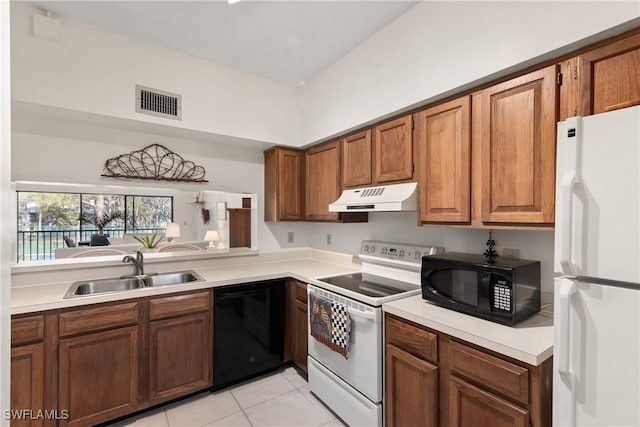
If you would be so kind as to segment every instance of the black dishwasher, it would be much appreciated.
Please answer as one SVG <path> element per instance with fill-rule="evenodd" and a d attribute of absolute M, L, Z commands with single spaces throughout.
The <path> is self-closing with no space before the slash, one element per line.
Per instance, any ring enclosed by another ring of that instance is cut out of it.
<path fill-rule="evenodd" d="M 258 282 L 214 288 L 214 374 L 213 389 L 216 390 L 284 365 L 285 280 L 271 280 Z"/>

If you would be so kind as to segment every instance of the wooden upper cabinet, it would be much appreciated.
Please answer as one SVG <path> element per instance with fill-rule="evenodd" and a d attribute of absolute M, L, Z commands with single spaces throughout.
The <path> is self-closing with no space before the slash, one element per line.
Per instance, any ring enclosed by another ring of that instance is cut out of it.
<path fill-rule="evenodd" d="M 343 188 L 371 185 L 372 181 L 372 166 L 371 129 L 366 130 L 342 139 L 343 181 Z"/>
<path fill-rule="evenodd" d="M 265 151 L 265 222 L 284 221 L 298 221 L 303 219 L 303 204 L 302 181 L 303 153 L 299 151 L 277 147 Z"/>
<path fill-rule="evenodd" d="M 414 179 L 414 147 L 412 127 L 412 115 L 408 115 L 379 125 L 374 128 L 374 159 L 373 164 L 374 173 L 373 180 L 375 184 L 391 183 L 399 181 L 410 181 Z"/>
<path fill-rule="evenodd" d="M 481 145 L 482 223 L 511 223 L 552 224 L 554 220 L 555 182 L 555 154 L 557 99 L 556 66 L 553 65 L 490 87 L 482 91 Z"/>
<path fill-rule="evenodd" d="M 466 96 L 414 114 L 415 138 L 417 142 L 419 173 L 419 221 L 426 222 L 469 223 L 471 219 L 470 166 L 471 157 L 470 96 Z"/>
<path fill-rule="evenodd" d="M 640 104 L 640 33 L 631 36 L 589 51 L 563 63 L 563 105 L 561 119 L 573 116 L 582 116 L 601 113 Z"/>
<path fill-rule="evenodd" d="M 339 215 L 328 211 L 328 206 L 338 198 L 341 192 L 341 145 L 339 140 L 310 149 L 305 153 L 306 189 L 305 193 L 306 195 L 305 204 L 306 208 L 305 219 L 310 220 L 338 220 Z"/>

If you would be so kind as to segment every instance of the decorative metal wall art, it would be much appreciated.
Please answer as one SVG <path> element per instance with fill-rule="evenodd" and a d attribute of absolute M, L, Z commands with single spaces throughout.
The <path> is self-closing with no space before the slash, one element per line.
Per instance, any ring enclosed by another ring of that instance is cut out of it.
<path fill-rule="evenodd" d="M 105 163 L 102 176 L 123 179 L 158 180 L 177 182 L 189 182 L 206 183 L 204 167 L 196 165 L 194 162 L 187 160 L 163 146 L 158 144 L 152 144 L 144 148 L 113 158 L 108 159 Z"/>

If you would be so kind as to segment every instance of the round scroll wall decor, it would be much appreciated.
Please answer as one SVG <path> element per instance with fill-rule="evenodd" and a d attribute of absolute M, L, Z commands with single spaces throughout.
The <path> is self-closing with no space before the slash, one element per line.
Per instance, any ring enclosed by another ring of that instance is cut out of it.
<path fill-rule="evenodd" d="M 196 165 L 194 162 L 187 160 L 163 146 L 158 144 L 153 144 L 139 150 L 108 159 L 105 163 L 103 172 L 100 176 L 123 179 L 156 180 L 178 182 L 189 182 L 206 183 L 204 167 Z"/>

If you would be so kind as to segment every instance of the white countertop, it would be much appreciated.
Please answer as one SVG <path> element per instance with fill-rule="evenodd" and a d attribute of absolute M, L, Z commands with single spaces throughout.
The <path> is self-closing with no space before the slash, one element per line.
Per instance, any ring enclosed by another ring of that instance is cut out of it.
<path fill-rule="evenodd" d="M 441 307 L 422 299 L 421 294 L 383 304 L 383 311 L 406 319 L 429 328 L 436 330 L 532 365 L 537 366 L 553 355 L 553 314 L 545 310 L 513 327 L 491 322 Z"/>
<path fill-rule="evenodd" d="M 131 266 L 123 266 L 120 262 L 101 267 L 81 264 L 73 270 L 68 266 L 47 269 L 42 267 L 25 269 L 20 272 L 14 272 L 16 283 L 12 288 L 12 315 L 22 314 L 158 295 L 264 280 L 291 277 L 304 282 L 315 283 L 317 278 L 360 271 L 361 266 L 348 255 L 306 248 L 297 250 L 285 250 L 240 256 L 197 260 L 183 257 L 174 257 L 172 262 L 158 260 L 149 267 L 156 272 L 163 272 L 192 269 L 203 277 L 206 281 L 176 285 L 145 288 L 120 292 L 63 299 L 73 281 L 117 277 L 124 267 L 128 274 Z M 397 300 L 383 304 L 384 311 L 533 365 L 538 365 L 552 356 L 553 334 L 553 319 L 551 313 L 541 313 L 515 327 L 510 327 L 487 321 L 442 308 L 425 301 L 418 295 Z M 32 282 L 35 276 L 36 284 L 28 284 L 26 278 L 27 274 Z"/>
<path fill-rule="evenodd" d="M 325 253 L 307 250 L 304 258 L 297 252 L 284 251 L 280 254 L 271 253 L 263 256 L 241 257 L 236 259 L 234 264 L 227 263 L 215 267 L 216 261 L 210 261 L 211 267 L 195 267 L 191 268 L 206 280 L 201 282 L 146 288 L 64 299 L 63 298 L 73 281 L 63 281 L 55 283 L 44 283 L 37 285 L 12 287 L 12 315 L 21 314 L 135 298 L 208 288 L 247 282 L 289 277 L 304 281 L 326 276 L 352 272 L 360 270 L 360 264 L 351 263 L 351 255 Z"/>

